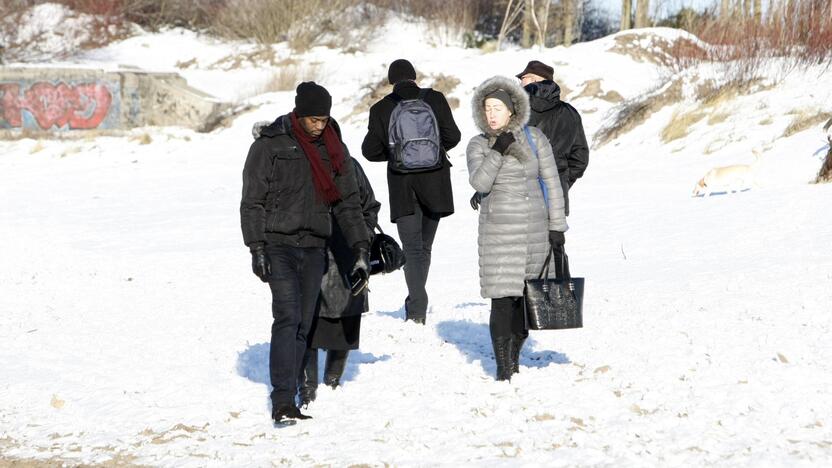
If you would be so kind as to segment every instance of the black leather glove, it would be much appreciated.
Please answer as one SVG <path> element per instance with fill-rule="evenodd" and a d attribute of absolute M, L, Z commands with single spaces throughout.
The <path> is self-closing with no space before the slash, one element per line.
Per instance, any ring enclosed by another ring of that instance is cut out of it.
<path fill-rule="evenodd" d="M 362 292 L 368 285 L 369 273 L 369 254 L 368 247 L 363 244 L 353 248 L 354 262 L 350 275 L 351 287 L 351 292 L 353 296 L 356 296 Z"/>
<path fill-rule="evenodd" d="M 265 250 L 264 246 L 257 246 L 251 249 L 252 259 L 252 267 L 253 273 L 257 276 L 264 282 L 268 282 L 271 275 L 271 267 L 270 260 Z"/>
<path fill-rule="evenodd" d="M 563 232 L 551 230 L 549 233 L 549 241 L 552 246 L 556 248 L 562 248 L 565 243 L 565 237 Z"/>
<path fill-rule="evenodd" d="M 482 202 L 483 194 L 479 192 L 475 192 L 473 196 L 471 197 L 470 202 L 471 207 L 476 211 L 478 210 L 479 206 Z"/>
<path fill-rule="evenodd" d="M 516 141 L 513 134 L 510 131 L 499 134 L 492 148 L 497 151 L 501 154 L 505 154 L 505 152 L 511 144 Z"/>

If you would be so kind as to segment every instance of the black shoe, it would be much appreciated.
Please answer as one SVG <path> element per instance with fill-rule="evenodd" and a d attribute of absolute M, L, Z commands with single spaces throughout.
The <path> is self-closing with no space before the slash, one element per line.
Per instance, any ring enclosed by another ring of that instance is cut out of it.
<path fill-rule="evenodd" d="M 420 318 L 412 317 L 410 318 L 406 318 L 406 321 L 411 321 L 417 324 L 424 325 L 425 325 L 426 321 L 426 318 Z"/>
<path fill-rule="evenodd" d="M 300 405 L 305 408 L 316 399 L 316 394 L 318 383 L 318 349 L 307 349 L 304 359 L 304 365 L 299 380 L 299 393 Z"/>
<path fill-rule="evenodd" d="M 272 417 L 275 424 L 282 425 L 288 425 L 295 424 L 297 420 L 311 419 L 312 417 L 301 413 L 298 407 L 290 404 L 288 405 L 281 405 L 273 408 Z"/>
<path fill-rule="evenodd" d="M 333 389 L 340 385 L 340 378 L 342 377 L 346 364 L 349 352 L 350 351 L 329 350 L 327 353 L 325 367 L 325 372 L 323 381 L 325 385 L 329 386 Z"/>
<path fill-rule="evenodd" d="M 497 365 L 496 376 L 496 380 L 501 381 L 510 381 L 513 369 L 513 363 L 511 357 L 511 341 L 512 341 L 510 337 L 500 337 L 493 340 L 492 341 L 495 359 Z"/>

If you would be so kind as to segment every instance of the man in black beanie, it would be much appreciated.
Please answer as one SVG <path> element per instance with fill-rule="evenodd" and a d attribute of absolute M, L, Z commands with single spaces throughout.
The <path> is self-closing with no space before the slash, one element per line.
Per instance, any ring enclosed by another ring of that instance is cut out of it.
<path fill-rule="evenodd" d="M 329 117 L 332 99 L 327 90 L 313 82 L 304 82 L 297 87 L 294 111 L 277 118 L 272 124 L 260 129 L 259 136 L 251 146 L 244 166 L 242 198 L 240 208 L 243 237 L 252 254 L 252 271 L 264 282 L 268 282 L 272 293 L 272 324 L 269 363 L 271 383 L 272 417 L 276 424 L 292 423 L 296 420 L 310 418 L 300 413 L 295 400 L 306 343 L 321 285 L 325 264 L 325 248 L 327 240 L 332 234 L 331 215 L 334 215 L 354 257 L 351 278 L 360 287 L 366 285 L 369 271 L 368 261 L 369 235 L 362 213 L 354 168 L 336 125 Z"/>
<path fill-rule="evenodd" d="M 393 85 L 393 92 L 370 107 L 368 130 L 362 145 L 362 154 L 370 161 L 388 162 L 387 173 L 391 219 L 396 225 L 401 240 L 406 261 L 404 271 L 409 294 L 405 301 L 405 318 L 420 324 L 425 324 L 428 306 L 428 295 L 425 287 L 430 266 L 432 246 L 440 218 L 451 215 L 454 211 L 450 172 L 451 165 L 447 158 L 447 152 L 459 143 L 461 136 L 445 96 L 440 92 L 430 89 L 421 89 L 416 83 L 416 71 L 408 60 L 400 59 L 389 64 L 388 81 Z M 437 168 L 425 172 L 405 173 L 395 169 L 393 162 L 393 149 L 388 132 L 393 111 L 401 101 L 420 99 L 429 106 L 437 125 L 441 159 Z"/>

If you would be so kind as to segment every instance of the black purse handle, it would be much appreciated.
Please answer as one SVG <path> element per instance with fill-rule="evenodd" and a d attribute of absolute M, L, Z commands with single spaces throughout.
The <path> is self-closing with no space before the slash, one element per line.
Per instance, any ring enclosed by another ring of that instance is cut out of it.
<path fill-rule="evenodd" d="M 571 281 L 571 275 L 568 264 L 568 256 L 566 255 L 565 248 L 560 249 L 562 253 L 559 257 L 560 263 L 560 273 L 562 273 L 563 277 L 557 279 L 562 279 L 566 282 Z M 555 250 L 551 244 L 541 272 L 538 277 L 538 280 L 545 278 L 548 278 L 549 265 Z"/>

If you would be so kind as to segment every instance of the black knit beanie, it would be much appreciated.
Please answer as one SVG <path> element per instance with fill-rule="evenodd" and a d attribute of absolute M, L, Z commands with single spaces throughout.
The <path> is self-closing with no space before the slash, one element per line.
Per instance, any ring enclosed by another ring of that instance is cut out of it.
<path fill-rule="evenodd" d="M 414 67 L 408 60 L 402 59 L 397 59 L 390 64 L 388 72 L 388 81 L 392 86 L 401 81 L 408 80 L 416 80 L 416 73 Z"/>
<path fill-rule="evenodd" d="M 513 114 L 515 113 L 515 110 L 513 102 L 508 92 L 502 89 L 498 89 L 485 96 L 485 99 L 483 100 L 491 98 L 497 99 L 503 102 L 509 111 Z"/>
<path fill-rule="evenodd" d="M 325 88 L 317 84 L 313 81 L 308 82 L 303 82 L 299 84 L 296 90 L 295 107 L 294 111 L 297 117 L 320 116 L 329 116 L 332 104 L 332 100 L 331 96 Z"/>

